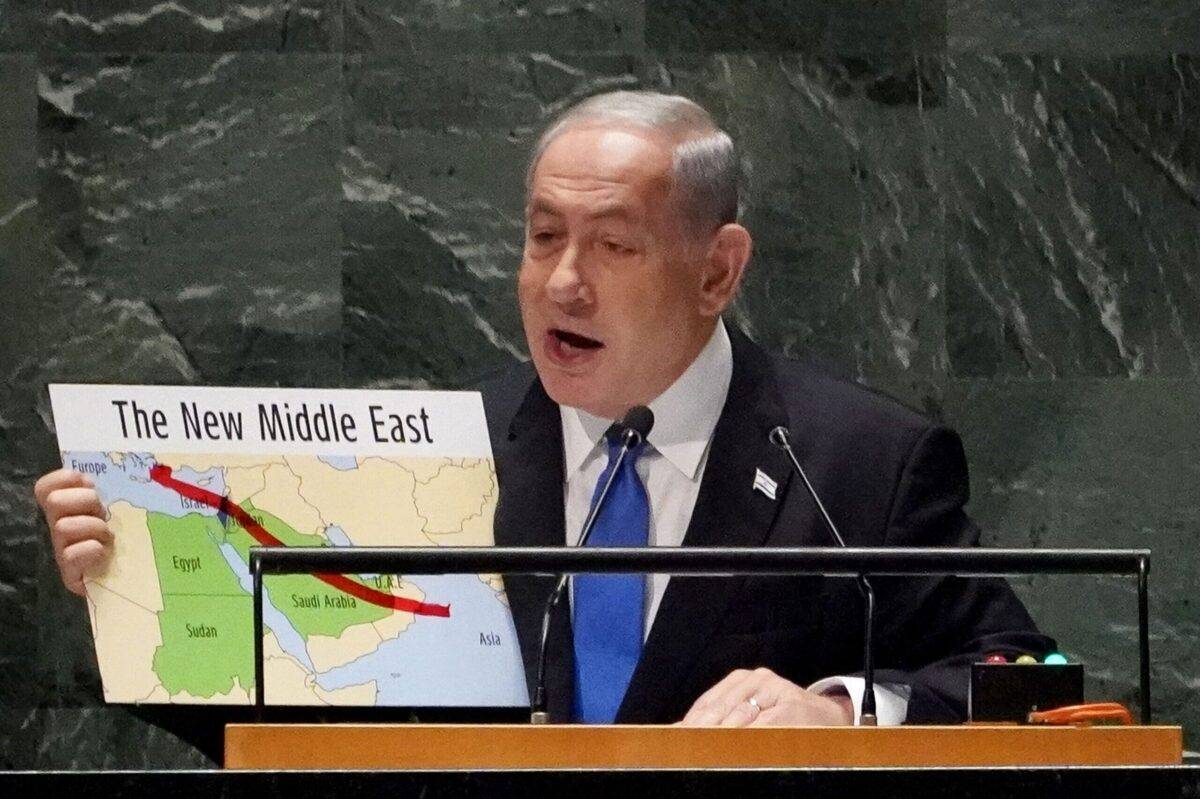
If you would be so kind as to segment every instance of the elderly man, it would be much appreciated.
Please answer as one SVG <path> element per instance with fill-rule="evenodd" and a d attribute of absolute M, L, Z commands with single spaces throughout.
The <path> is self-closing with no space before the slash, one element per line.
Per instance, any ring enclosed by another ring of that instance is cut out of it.
<path fill-rule="evenodd" d="M 648 92 L 617 92 L 593 97 L 563 113 L 538 141 L 528 170 L 525 245 L 517 290 L 532 366 L 519 367 L 482 386 L 501 490 L 494 534 L 499 545 L 573 546 L 613 451 L 604 432 L 633 405 L 648 404 L 658 421 L 616 480 L 625 487 L 618 502 L 603 511 L 596 529 L 611 528 L 615 543 L 661 546 L 826 546 L 832 544 L 810 499 L 767 434 L 778 425 L 786 426 L 817 489 L 850 545 L 975 545 L 979 531 L 963 512 L 969 486 L 958 436 L 879 395 L 795 363 L 772 358 L 720 318 L 738 291 L 751 255 L 751 234 L 738 223 L 737 157 L 732 142 L 703 109 L 685 98 Z M 551 628 L 548 686 L 551 717 L 558 721 L 677 722 L 702 725 L 851 724 L 862 707 L 860 601 L 852 581 L 829 579 L 709 579 L 606 575 L 575 578 L 570 605 Z M 991 652 L 1040 654 L 1052 648 L 1003 581 L 878 580 L 876 696 L 880 723 L 954 721 L 964 717 L 968 663 Z M 36 487 L 66 586 L 81 594 L 83 574 L 105 557 L 112 541 L 95 494 L 82 476 L 60 470 L 42 478 Z M 505 582 L 528 672 L 532 678 L 549 578 L 513 577 Z"/>

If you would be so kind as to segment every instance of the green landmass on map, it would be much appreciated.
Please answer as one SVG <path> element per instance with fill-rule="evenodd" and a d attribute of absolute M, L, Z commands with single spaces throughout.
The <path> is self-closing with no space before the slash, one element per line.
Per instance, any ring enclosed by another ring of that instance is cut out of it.
<path fill-rule="evenodd" d="M 240 596 L 164 595 L 164 610 L 158 614 L 163 644 L 155 651 L 152 667 L 168 693 L 173 696 L 184 691 L 196 697 L 209 698 L 232 691 L 235 678 L 246 691 L 253 691 L 254 681 L 252 598 L 244 593 Z"/>
<path fill-rule="evenodd" d="M 254 680 L 252 600 L 239 584 L 218 548 L 226 533 L 215 517 L 192 513 L 180 518 L 150 511 L 147 519 L 163 600 L 163 610 L 157 614 L 163 643 L 155 651 L 152 668 L 170 695 L 186 692 L 201 699 L 230 692 L 236 678 L 247 691 L 252 690 Z"/>
<path fill-rule="evenodd" d="M 147 521 L 162 594 L 217 596 L 221 595 L 248 596 L 218 548 L 227 534 L 216 517 L 192 513 L 180 518 L 157 512 L 148 512 Z"/>
<path fill-rule="evenodd" d="M 163 610 L 157 615 L 163 642 L 155 651 L 152 668 L 170 695 L 184 692 L 203 699 L 231 691 L 235 679 L 249 692 L 254 688 L 252 601 L 218 547 L 227 542 L 244 563 L 248 563 L 249 548 L 258 544 L 231 516 L 224 527 L 216 516 L 196 513 L 178 517 L 150 511 L 147 521 L 163 599 Z M 385 619 L 393 610 L 364 602 L 307 575 L 268 576 L 263 585 L 273 604 L 305 639 L 311 635 L 339 636 L 349 626 Z M 327 538 L 300 533 L 275 516 L 246 503 L 241 506 L 265 529 L 287 546 L 328 546 Z"/>
<path fill-rule="evenodd" d="M 309 575 L 273 575 L 264 579 L 264 587 L 274 606 L 287 617 L 301 636 L 319 635 L 337 637 L 350 626 L 378 621 L 388 617 L 395 611 L 353 597 Z M 285 546 L 329 546 L 329 540 L 322 536 L 300 533 L 272 514 L 257 508 L 247 501 L 240 506 Z M 226 539 L 235 549 L 244 562 L 248 563 L 249 549 L 258 543 L 231 517 L 226 528 Z M 361 579 L 351 577 L 356 582 L 366 585 Z"/>

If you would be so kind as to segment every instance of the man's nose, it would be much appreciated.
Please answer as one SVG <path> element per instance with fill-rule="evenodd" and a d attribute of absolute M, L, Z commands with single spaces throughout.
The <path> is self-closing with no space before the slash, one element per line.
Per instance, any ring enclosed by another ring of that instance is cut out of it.
<path fill-rule="evenodd" d="M 591 292 L 581 273 L 581 252 L 578 244 L 571 243 L 564 248 L 546 283 L 546 294 L 552 302 L 564 306 L 573 307 L 587 305 L 591 300 Z"/>

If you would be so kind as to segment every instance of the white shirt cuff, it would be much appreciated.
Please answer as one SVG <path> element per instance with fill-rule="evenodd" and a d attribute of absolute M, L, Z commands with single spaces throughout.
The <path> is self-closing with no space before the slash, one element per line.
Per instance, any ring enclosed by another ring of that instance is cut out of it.
<path fill-rule="evenodd" d="M 911 696 L 911 686 L 902 684 L 876 683 L 874 687 L 874 693 L 876 700 L 876 714 L 878 726 L 900 726 L 906 718 L 908 702 Z M 854 725 L 858 724 L 861 717 L 862 701 L 865 690 L 864 678 L 855 676 L 832 676 L 820 680 L 808 687 L 808 691 L 819 694 L 830 693 L 839 688 L 844 689 L 851 699 L 854 713 Z"/>

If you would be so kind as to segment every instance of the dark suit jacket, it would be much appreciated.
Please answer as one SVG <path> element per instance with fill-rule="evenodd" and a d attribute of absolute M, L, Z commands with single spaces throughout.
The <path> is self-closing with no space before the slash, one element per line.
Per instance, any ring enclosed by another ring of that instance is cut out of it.
<path fill-rule="evenodd" d="M 800 460 L 849 546 L 973 546 L 980 532 L 962 510 L 968 498 L 967 467 L 958 435 L 878 394 L 800 364 L 771 357 L 731 326 L 733 372 L 727 400 L 718 422 L 684 546 L 835 546 L 786 456 L 767 440 L 770 429 L 786 424 Z M 861 669 L 861 599 L 853 580 L 842 578 L 692 578 L 670 580 L 617 718 L 617 723 L 665 723 L 679 720 L 700 695 L 734 669 L 764 666 L 803 686 L 828 675 L 855 673 Z M 1043 654 L 1055 645 L 1040 633 L 1005 581 L 945 578 L 876 578 L 876 681 L 911 685 L 908 721 L 922 723 L 964 720 L 970 663 L 991 652 Z M 548 397 L 531 366 L 512 370 L 482 387 L 500 488 L 495 524 L 496 545 L 564 547 L 564 460 L 559 407 Z M 542 612 L 554 578 L 509 575 L 506 586 L 529 680 L 534 679 Z M 574 685 L 569 613 L 559 612 L 552 627 L 548 663 L 548 700 L 552 720 L 567 720 Z M 757 468 L 778 482 L 775 501 L 751 489 Z"/>
<path fill-rule="evenodd" d="M 969 494 L 966 465 L 959 437 L 885 397 L 800 364 L 770 357 L 731 326 L 733 372 L 727 400 L 718 422 L 693 515 L 683 542 L 685 546 L 833 546 L 798 478 L 794 480 L 785 456 L 768 441 L 768 430 L 786 424 L 797 454 L 849 546 L 968 546 L 978 544 L 979 530 L 962 511 Z M 735 669 L 765 666 L 802 686 L 828 675 L 856 673 L 861 667 L 861 599 L 852 580 L 809 578 L 675 578 L 668 585 L 617 719 L 621 723 L 673 722 L 681 718 L 699 695 Z M 1054 648 L 1054 642 L 1038 634 L 1028 614 L 1003 580 L 876 579 L 876 681 L 911 685 L 908 721 L 921 723 L 963 720 L 970 663 L 991 652 L 1041 654 Z M 526 364 L 481 385 L 501 492 L 495 519 L 497 545 L 564 546 L 564 467 L 559 410 Z M 182 737 L 219 762 L 224 723 L 253 718 L 247 708 L 140 706 L 133 713 Z M 533 682 L 543 607 L 554 579 L 510 574 L 505 581 L 528 678 Z M 568 613 L 559 612 L 551 629 L 548 669 L 549 708 L 554 721 L 567 720 L 571 707 L 573 663 Z M 757 468 L 779 483 L 774 501 L 751 489 Z"/>

